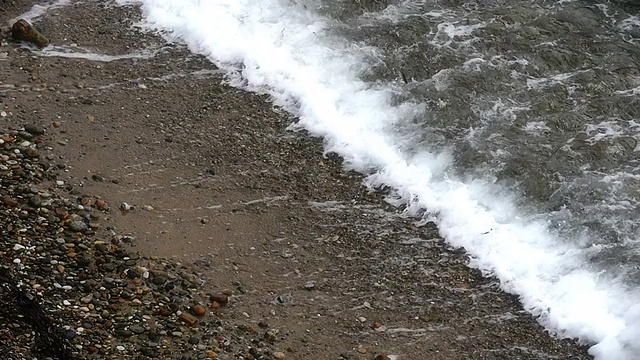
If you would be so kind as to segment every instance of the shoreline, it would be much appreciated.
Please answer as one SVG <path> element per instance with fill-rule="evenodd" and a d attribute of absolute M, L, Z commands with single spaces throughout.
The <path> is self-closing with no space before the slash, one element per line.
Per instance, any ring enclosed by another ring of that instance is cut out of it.
<path fill-rule="evenodd" d="M 418 227 L 385 202 L 381 194 L 367 192 L 357 174 L 345 173 L 337 157 L 322 158 L 322 141 L 286 130 L 291 117 L 273 109 L 267 98 L 226 86 L 216 68 L 203 58 L 149 34 L 139 34 L 130 29 L 139 15 L 134 7 L 114 7 L 93 3 L 80 3 L 50 11 L 35 25 L 57 45 L 75 46 L 101 54 L 120 55 L 147 50 L 155 51 L 154 57 L 103 62 L 69 58 L 36 56 L 12 43 L 1 71 L 10 87 L 2 104 L 5 113 L 0 130 L 18 139 L 23 126 L 35 123 L 46 131 L 29 140 L 49 163 L 48 180 L 36 185 L 35 194 L 68 198 L 66 212 L 76 211 L 88 228 L 77 243 L 84 244 L 96 268 L 79 271 L 102 283 L 114 278 L 117 297 L 113 302 L 87 301 L 95 307 L 79 310 L 89 294 L 74 279 L 66 279 L 76 298 L 69 307 L 63 303 L 70 295 L 52 285 L 65 273 L 49 260 L 52 277 L 37 299 L 63 330 L 76 332 L 69 345 L 79 358 L 135 358 L 145 350 L 157 358 L 173 358 L 176 354 L 215 358 L 370 359 L 393 354 L 402 359 L 538 359 L 543 358 L 590 359 L 585 347 L 549 336 L 521 306 L 515 297 L 501 292 L 495 280 L 483 278 L 477 270 L 469 269 L 465 252 L 447 247 L 432 224 Z M 193 305 L 205 305 L 207 314 L 193 325 L 179 317 L 194 312 Z M 107 343 L 108 357 L 90 354 L 91 343 Z M 212 296 L 227 295 L 229 304 L 213 305 Z M 117 314 L 127 314 L 115 326 L 105 327 Z M 155 330 L 154 322 L 165 327 L 173 321 L 177 329 Z M 132 302 L 137 299 L 150 310 L 148 315 Z M 43 260 L 26 256 L 21 265 Z M 30 274 L 17 269 L 16 274 L 23 281 Z M 156 300 L 164 295 L 170 300 L 166 305 Z M 142 271 L 129 280 L 131 269 Z M 161 268 L 153 274 L 147 264 Z M 72 221 L 62 226 L 67 234 Z M 105 309 L 110 312 L 107 320 L 101 315 Z M 32 196 L 19 200 L 27 204 Z M 168 281 L 176 287 L 164 288 Z"/>

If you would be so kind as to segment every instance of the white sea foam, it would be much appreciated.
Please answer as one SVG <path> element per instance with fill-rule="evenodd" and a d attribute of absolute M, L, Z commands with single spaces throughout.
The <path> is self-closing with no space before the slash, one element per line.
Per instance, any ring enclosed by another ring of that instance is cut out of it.
<path fill-rule="evenodd" d="M 97 53 L 90 50 L 75 46 L 58 46 L 50 45 L 41 50 L 36 52 L 38 55 L 49 57 L 59 57 L 79 59 L 83 59 L 101 62 L 108 62 L 129 59 L 148 59 L 155 56 L 156 52 L 147 50 L 129 53 L 127 54 L 114 55 Z"/>
<path fill-rule="evenodd" d="M 55 1 L 51 1 L 46 3 L 42 5 L 38 4 L 34 5 L 31 9 L 19 16 L 19 17 L 28 21 L 33 22 L 43 15 L 47 13 L 48 11 L 66 6 L 72 3 L 72 0 L 57 0 Z"/>
<path fill-rule="evenodd" d="M 482 179 L 463 182 L 447 173 L 451 160 L 450 156 L 426 153 L 407 155 L 400 151 L 405 140 L 396 137 L 391 130 L 394 124 L 403 122 L 421 110 L 417 104 L 392 105 L 390 93 L 360 81 L 357 76 L 367 55 L 352 44 L 324 34 L 328 25 L 322 18 L 292 1 L 274 0 L 141 0 L 148 26 L 166 30 L 167 37 L 187 43 L 192 51 L 204 54 L 226 71 L 241 72 L 243 79 L 236 83 L 251 90 L 271 93 L 276 103 L 299 116 L 299 124 L 315 135 L 324 137 L 326 149 L 340 153 L 349 167 L 370 174 L 367 179 L 369 185 L 383 184 L 395 188 L 402 200 L 409 204 L 408 211 L 419 212 L 426 208 L 448 242 L 456 246 L 464 246 L 473 257 L 473 265 L 500 278 L 503 289 L 520 295 L 525 308 L 536 316 L 543 325 L 563 336 L 577 337 L 595 344 L 590 350 L 597 359 L 610 360 L 640 359 L 640 296 L 617 282 L 609 275 L 589 268 L 582 259 L 585 252 L 598 252 L 597 248 L 578 249 L 556 237 L 546 224 L 521 214 L 509 193 Z M 458 37 L 469 38 L 474 28 L 447 23 L 438 28 L 444 43 Z M 539 85 L 549 85 L 546 80 Z"/>

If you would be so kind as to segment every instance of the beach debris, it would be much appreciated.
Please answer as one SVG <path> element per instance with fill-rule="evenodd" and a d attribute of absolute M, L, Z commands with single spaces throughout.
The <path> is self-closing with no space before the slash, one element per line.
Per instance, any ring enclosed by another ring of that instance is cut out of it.
<path fill-rule="evenodd" d="M 23 19 L 18 19 L 11 27 L 11 35 L 14 39 L 31 43 L 35 45 L 39 48 L 43 48 L 49 44 L 49 39 L 42 34 L 32 25 L 27 21 Z"/>

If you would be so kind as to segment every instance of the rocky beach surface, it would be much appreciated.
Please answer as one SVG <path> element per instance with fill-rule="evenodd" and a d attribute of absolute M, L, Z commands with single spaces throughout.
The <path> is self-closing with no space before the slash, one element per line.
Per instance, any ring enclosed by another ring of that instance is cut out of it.
<path fill-rule="evenodd" d="M 65 6 L 46 9 L 33 23 L 52 43 L 44 51 L 6 38 L 0 51 L 0 231 L 2 242 L 0 272 L 0 358 L 12 359 L 590 359 L 584 346 L 549 335 L 521 306 L 516 298 L 501 291 L 497 282 L 469 268 L 465 251 L 448 247 L 432 223 L 421 223 L 386 203 L 382 192 L 363 188 L 359 174 L 343 171 L 339 157 L 323 153 L 322 141 L 288 129 L 295 119 L 273 107 L 268 98 L 230 87 L 216 67 L 206 59 L 137 26 L 141 18 L 137 6 L 118 6 L 109 1 L 71 2 Z M 37 2 L 17 1 L 2 6 L 3 21 L 19 16 Z"/>

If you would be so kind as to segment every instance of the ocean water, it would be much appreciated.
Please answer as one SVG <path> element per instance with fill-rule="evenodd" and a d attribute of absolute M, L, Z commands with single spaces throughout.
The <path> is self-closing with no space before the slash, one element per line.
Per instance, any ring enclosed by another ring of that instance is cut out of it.
<path fill-rule="evenodd" d="M 463 246 L 472 258 L 472 265 L 500 279 L 503 290 L 519 295 L 525 309 L 538 317 L 539 322 L 560 337 L 576 337 L 588 345 L 595 359 L 617 360 L 640 359 L 640 227 L 638 222 L 640 191 L 639 147 L 640 131 L 640 8 L 631 1 L 392 0 L 120 0 L 120 4 L 142 4 L 145 28 L 160 32 L 171 41 L 187 44 L 192 51 L 206 55 L 226 73 L 233 85 L 272 96 L 273 101 L 299 119 L 295 125 L 323 138 L 326 151 L 341 154 L 347 167 L 365 174 L 367 187 L 391 190 L 388 200 L 413 215 L 438 224 L 443 237 L 453 246 Z"/>

